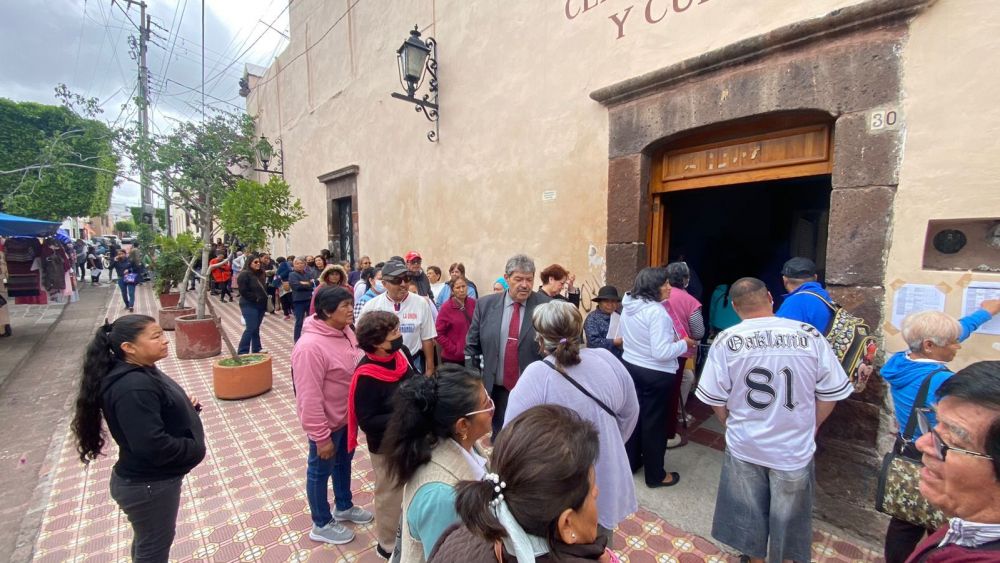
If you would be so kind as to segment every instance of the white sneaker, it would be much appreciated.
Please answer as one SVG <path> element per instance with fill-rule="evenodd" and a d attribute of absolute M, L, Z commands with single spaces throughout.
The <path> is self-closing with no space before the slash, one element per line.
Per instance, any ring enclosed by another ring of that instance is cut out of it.
<path fill-rule="evenodd" d="M 374 517 L 372 513 L 356 505 L 347 510 L 334 512 L 334 522 L 342 522 L 347 521 L 358 524 L 365 524 L 373 521 Z"/>
<path fill-rule="evenodd" d="M 308 537 L 314 541 L 338 545 L 349 543 L 355 538 L 354 532 L 339 524 L 335 521 L 333 521 L 322 527 L 318 527 L 314 525 Z"/>

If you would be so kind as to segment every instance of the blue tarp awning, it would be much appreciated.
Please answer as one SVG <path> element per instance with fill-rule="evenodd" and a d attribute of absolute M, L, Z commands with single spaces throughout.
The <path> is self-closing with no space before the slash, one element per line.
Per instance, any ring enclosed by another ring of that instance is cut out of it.
<path fill-rule="evenodd" d="M 60 227 L 62 223 L 56 222 L 44 221 L 11 215 L 0 212 L 0 236 L 15 236 L 42 237 L 54 235 Z"/>

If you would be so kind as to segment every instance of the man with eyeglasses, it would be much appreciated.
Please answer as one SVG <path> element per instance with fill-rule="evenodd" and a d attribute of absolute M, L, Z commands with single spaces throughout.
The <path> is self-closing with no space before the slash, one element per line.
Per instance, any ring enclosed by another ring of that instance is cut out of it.
<path fill-rule="evenodd" d="M 963 342 L 1000 311 L 1000 300 L 986 300 L 981 303 L 980 309 L 965 317 L 957 320 L 946 313 L 931 310 L 914 313 L 903 319 L 900 328 L 907 349 L 893 354 L 881 369 L 881 376 L 889 384 L 899 431 L 901 435 L 909 424 L 910 414 L 926 381 L 925 399 L 917 408 L 931 407 L 941 385 L 954 374 L 946 365 L 955 358 Z M 887 527 L 884 544 L 885 563 L 903 563 L 930 530 L 897 517 L 892 517 Z M 916 460 L 920 455 L 911 444 L 903 449 L 903 454 Z M 918 427 L 913 436 L 914 440 L 924 432 Z M 929 416 L 931 427 L 936 421 L 932 412 Z"/>
<path fill-rule="evenodd" d="M 1000 561 L 1000 361 L 981 361 L 962 369 L 942 384 L 937 393 L 938 402 L 934 410 L 937 422 L 933 426 L 929 418 L 930 409 L 917 410 L 918 422 L 924 435 L 915 443 L 921 453 L 924 468 L 921 472 L 920 493 L 932 504 L 951 517 L 949 523 L 924 540 L 907 561 L 935 563 Z"/>
<path fill-rule="evenodd" d="M 413 358 L 415 371 L 427 375 L 433 374 L 435 370 L 434 353 L 435 353 L 434 340 L 437 335 L 430 301 L 417 295 L 411 295 L 408 290 L 410 275 L 406 265 L 402 261 L 388 260 L 381 269 L 381 281 L 386 291 L 364 303 L 358 320 L 370 311 L 385 311 L 394 313 L 399 319 L 403 342 Z"/>

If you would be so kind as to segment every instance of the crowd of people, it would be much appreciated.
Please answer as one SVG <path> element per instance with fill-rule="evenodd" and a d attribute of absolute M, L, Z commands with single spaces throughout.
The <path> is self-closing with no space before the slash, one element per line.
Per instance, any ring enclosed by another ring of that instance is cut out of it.
<path fill-rule="evenodd" d="M 667 450 L 685 446 L 686 402 L 692 396 L 710 407 L 725 427 L 726 445 L 711 535 L 750 561 L 811 560 L 816 434 L 837 403 L 855 392 L 851 377 L 825 337 L 834 314 L 811 259 L 792 257 L 780 271 L 787 294 L 779 308 L 764 282 L 747 276 L 726 285 L 720 306 L 735 312 L 737 321 L 720 330 L 689 289 L 694 274 L 684 261 L 641 270 L 626 293 L 605 285 L 592 299 L 597 306 L 584 318 L 574 276 L 557 263 L 542 269 L 537 287 L 535 262 L 523 253 L 510 257 L 491 291 L 481 295 L 458 262 L 447 268 L 423 267 L 420 253 L 414 251 L 374 264 L 365 256 L 354 271 L 323 256 L 281 257 L 250 253 L 233 263 L 246 328 L 239 352 L 262 352 L 259 328 L 268 311 L 295 319 L 291 365 L 298 417 L 307 443 L 305 484 L 312 521 L 310 540 L 340 545 L 356 539 L 352 524 L 374 523 L 378 555 L 400 561 L 614 561 L 613 530 L 638 508 L 633 474 L 641 474 L 646 488 L 673 487 L 682 481 Z M 947 368 L 965 338 L 1000 311 L 995 299 L 959 322 L 941 313 L 916 313 L 903 321 L 903 335 L 909 349 L 891 356 L 882 371 L 895 403 L 901 432 L 911 409 L 920 415 L 920 431 L 910 451 L 925 464 L 921 492 L 952 517 L 946 529 L 934 531 L 894 519 L 885 538 L 888 561 L 986 561 L 1000 538 L 1000 362 L 978 362 L 953 375 Z M 133 557 L 138 561 L 166 561 L 176 518 L 181 478 L 205 457 L 204 435 L 197 415 L 201 405 L 154 367 L 166 354 L 166 341 L 152 318 L 130 314 L 102 327 L 90 345 L 73 424 L 82 462 L 95 458 L 103 449 L 102 415 L 121 450 L 112 479 L 112 494 L 134 526 Z M 375 479 L 373 511 L 353 504 L 351 462 L 362 442 L 368 447 Z M 925 404 L 914 405 L 922 381 L 931 381 Z M 141 485 L 157 491 L 145 498 L 136 492 Z M 698 353 L 704 366 L 696 379 L 694 367 Z"/>

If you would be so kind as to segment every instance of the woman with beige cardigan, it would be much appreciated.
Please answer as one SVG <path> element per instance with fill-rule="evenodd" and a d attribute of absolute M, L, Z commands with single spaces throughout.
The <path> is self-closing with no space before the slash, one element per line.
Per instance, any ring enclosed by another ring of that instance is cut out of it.
<path fill-rule="evenodd" d="M 461 366 L 444 365 L 431 377 L 412 377 L 399 387 L 393 399 L 393 415 L 379 452 L 386 457 L 388 480 L 403 488 L 401 535 L 395 546 L 401 555 L 400 563 L 421 563 L 426 561 L 441 532 L 459 520 L 455 507 L 455 485 L 461 480 L 479 480 L 485 473 L 486 459 L 475 447 L 476 441 L 491 431 L 494 405 L 477 374 Z"/>

